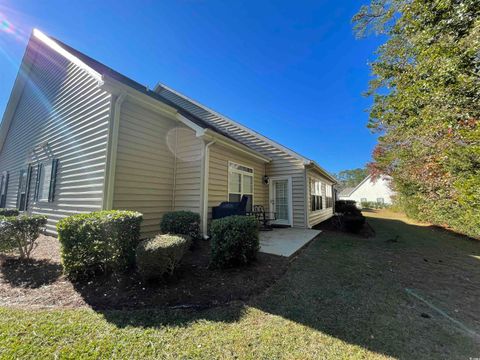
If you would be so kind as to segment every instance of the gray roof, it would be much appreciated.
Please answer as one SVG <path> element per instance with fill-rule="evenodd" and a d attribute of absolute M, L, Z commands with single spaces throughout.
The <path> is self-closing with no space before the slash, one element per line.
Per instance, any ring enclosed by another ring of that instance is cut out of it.
<path fill-rule="evenodd" d="M 345 188 L 339 192 L 338 196 L 344 196 L 346 197 L 350 196 L 355 189 L 355 187 L 348 187 L 346 188 Z"/>
<path fill-rule="evenodd" d="M 238 140 L 199 117 L 158 93 L 149 89 L 145 86 L 122 74 L 83 53 L 73 48 L 59 40 L 53 37 L 49 37 L 67 51 L 79 59 L 91 68 L 99 73 L 99 74 L 107 76 L 116 80 L 123 84 L 128 86 L 142 93 L 174 108 L 182 115 L 197 125 L 206 129 L 210 129 L 227 137 L 237 142 Z"/>
<path fill-rule="evenodd" d="M 256 143 L 259 139 L 265 141 L 276 148 L 292 155 L 309 163 L 313 163 L 323 173 L 334 182 L 337 181 L 327 171 L 311 160 L 306 158 L 292 150 L 234 121 L 211 110 L 162 84 L 158 84 L 154 92 L 145 86 L 129 78 L 85 54 L 54 38 L 49 37 L 61 47 L 79 59 L 91 68 L 103 76 L 107 76 L 116 80 L 146 95 L 170 106 L 174 108 L 183 116 L 202 128 L 210 129 L 256 151 L 260 151 L 254 147 L 242 137 L 238 135 L 238 130 L 243 131 L 254 137 Z"/>

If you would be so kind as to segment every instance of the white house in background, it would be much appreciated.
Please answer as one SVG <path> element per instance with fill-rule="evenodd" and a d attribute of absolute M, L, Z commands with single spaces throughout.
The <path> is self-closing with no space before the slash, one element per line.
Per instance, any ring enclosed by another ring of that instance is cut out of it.
<path fill-rule="evenodd" d="M 371 175 L 368 175 L 364 180 L 359 183 L 355 188 L 344 188 L 338 195 L 339 200 L 353 200 L 360 204 L 363 202 L 374 202 L 388 204 L 392 204 L 392 197 L 395 193 L 390 188 L 390 178 L 387 176 L 382 176 L 373 181 Z"/>

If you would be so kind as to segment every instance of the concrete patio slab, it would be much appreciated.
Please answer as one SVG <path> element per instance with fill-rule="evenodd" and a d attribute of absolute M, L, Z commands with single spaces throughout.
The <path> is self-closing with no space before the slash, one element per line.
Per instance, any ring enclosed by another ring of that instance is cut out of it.
<path fill-rule="evenodd" d="M 259 235 L 260 241 L 260 252 L 282 256 L 290 257 L 320 234 L 320 230 L 289 228 L 275 228 L 271 231 L 261 231 Z"/>

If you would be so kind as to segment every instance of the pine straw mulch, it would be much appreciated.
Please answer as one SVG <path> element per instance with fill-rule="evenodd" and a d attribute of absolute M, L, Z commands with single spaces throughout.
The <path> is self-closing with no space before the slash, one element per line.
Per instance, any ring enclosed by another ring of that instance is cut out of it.
<path fill-rule="evenodd" d="M 6 306 L 36 309 L 89 307 L 100 310 L 121 309 L 133 309 L 159 307 L 183 307 L 204 308 L 224 304 L 234 300 L 246 301 L 250 297 L 263 291 L 276 281 L 287 269 L 290 260 L 286 258 L 260 253 L 256 262 L 246 267 L 224 270 L 212 270 L 208 268 L 210 250 L 208 241 L 200 241 L 195 248 L 187 253 L 175 277 L 167 280 L 154 283 L 144 283 L 135 271 L 122 275 L 97 277 L 88 281 L 73 283 L 63 275 L 60 260 L 60 245 L 56 238 L 42 235 L 38 241 L 38 245 L 29 261 L 20 261 L 17 256 L 0 255 L 0 306 Z"/>

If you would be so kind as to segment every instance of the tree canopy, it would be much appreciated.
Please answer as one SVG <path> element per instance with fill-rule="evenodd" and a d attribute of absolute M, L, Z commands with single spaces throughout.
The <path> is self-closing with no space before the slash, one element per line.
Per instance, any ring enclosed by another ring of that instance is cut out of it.
<path fill-rule="evenodd" d="M 345 188 L 358 186 L 357 185 L 369 174 L 369 170 L 366 168 L 356 168 L 358 169 L 343 170 L 334 175 L 338 181 L 337 187 L 339 191 Z"/>
<path fill-rule="evenodd" d="M 358 36 L 363 36 L 373 33 L 385 35 L 387 40 L 377 51 L 377 58 L 371 65 L 373 76 L 367 94 L 373 97 L 368 126 L 380 135 L 370 167 L 373 174 L 383 173 L 391 176 L 401 204 L 409 216 L 449 227 L 474 237 L 480 238 L 480 0 L 372 0 L 370 5 L 363 6 L 353 19 Z"/>

